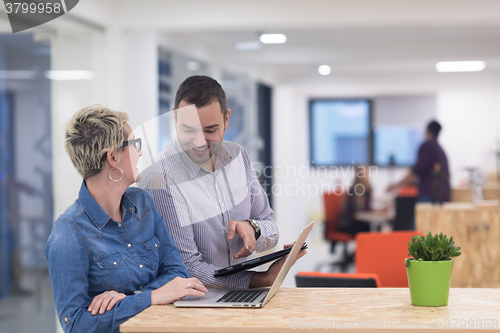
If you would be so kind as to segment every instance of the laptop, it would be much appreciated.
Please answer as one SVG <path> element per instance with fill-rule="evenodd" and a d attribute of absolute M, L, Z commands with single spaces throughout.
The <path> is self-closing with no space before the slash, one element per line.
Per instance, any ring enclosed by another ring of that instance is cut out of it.
<path fill-rule="evenodd" d="M 302 230 L 285 262 L 271 287 L 250 289 L 208 289 L 208 291 L 203 297 L 191 296 L 187 296 L 173 303 L 177 307 L 251 307 L 258 308 L 262 307 L 276 294 L 294 262 L 302 246 L 314 224 L 313 221 Z"/>

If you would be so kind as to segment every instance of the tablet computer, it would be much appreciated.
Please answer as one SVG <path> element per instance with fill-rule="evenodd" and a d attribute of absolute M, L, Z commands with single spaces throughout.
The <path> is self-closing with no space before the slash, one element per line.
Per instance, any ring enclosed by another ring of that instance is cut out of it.
<path fill-rule="evenodd" d="M 257 258 L 253 259 L 234 265 L 218 270 L 214 272 L 214 277 L 220 277 L 227 276 L 247 270 L 269 262 L 277 260 L 286 255 L 291 251 L 292 247 L 285 249 Z M 305 241 L 300 250 L 307 249 L 307 245 Z"/>

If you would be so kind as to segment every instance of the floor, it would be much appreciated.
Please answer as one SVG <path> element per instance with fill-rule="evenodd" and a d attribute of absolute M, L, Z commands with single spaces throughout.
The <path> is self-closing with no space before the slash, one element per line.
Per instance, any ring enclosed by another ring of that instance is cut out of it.
<path fill-rule="evenodd" d="M 44 270 L 34 270 L 23 273 L 22 284 L 23 293 L 19 292 L 11 293 L 6 299 L 0 300 L 0 332 L 5 333 L 29 333 L 33 332 L 42 333 L 56 333 L 56 320 L 55 309 L 48 271 Z"/>

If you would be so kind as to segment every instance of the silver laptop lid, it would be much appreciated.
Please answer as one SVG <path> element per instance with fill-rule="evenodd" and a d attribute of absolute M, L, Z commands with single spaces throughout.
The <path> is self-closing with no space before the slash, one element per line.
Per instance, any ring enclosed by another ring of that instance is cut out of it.
<path fill-rule="evenodd" d="M 262 305 L 266 304 L 274 295 L 279 289 L 290 269 L 293 265 L 300 250 L 315 222 L 313 221 L 302 230 L 300 234 L 293 247 L 274 282 L 269 291 L 266 297 L 262 303 Z"/>

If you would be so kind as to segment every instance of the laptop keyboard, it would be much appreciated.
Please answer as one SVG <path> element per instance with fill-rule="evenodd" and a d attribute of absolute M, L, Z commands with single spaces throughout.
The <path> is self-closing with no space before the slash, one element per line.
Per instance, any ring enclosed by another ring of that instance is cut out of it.
<path fill-rule="evenodd" d="M 218 298 L 217 302 L 229 302 L 233 303 L 240 302 L 247 302 L 249 303 L 254 301 L 257 297 L 263 293 L 263 291 L 255 290 L 231 290 L 225 294 L 219 299 Z"/>

